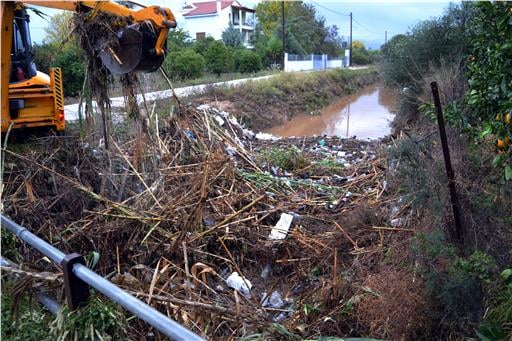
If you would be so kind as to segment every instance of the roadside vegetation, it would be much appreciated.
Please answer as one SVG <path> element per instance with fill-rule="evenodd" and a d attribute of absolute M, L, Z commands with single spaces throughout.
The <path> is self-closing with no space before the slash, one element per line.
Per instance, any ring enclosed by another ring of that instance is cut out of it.
<path fill-rule="evenodd" d="M 413 210 L 410 225 L 423 227 L 424 231 L 413 239 L 410 258 L 416 265 L 414 272 L 426 283 L 421 295 L 429 307 L 426 316 L 423 333 L 431 338 L 446 339 L 460 339 L 472 335 L 483 340 L 508 340 L 512 335 L 512 294 L 511 290 L 512 238 L 512 162 L 510 112 L 512 108 L 510 77 L 512 70 L 510 60 L 512 25 L 512 5 L 506 2 L 463 3 L 450 5 L 442 17 L 419 23 L 409 33 L 393 37 L 382 49 L 382 72 L 384 82 L 401 90 L 394 126 L 396 134 L 402 136 L 389 151 L 389 162 L 394 168 L 394 188 L 402 193 L 405 201 Z M 462 210 L 463 241 L 453 237 L 453 218 L 430 86 L 432 80 L 438 83 L 448 131 L 450 150 L 455 171 L 458 194 Z"/>

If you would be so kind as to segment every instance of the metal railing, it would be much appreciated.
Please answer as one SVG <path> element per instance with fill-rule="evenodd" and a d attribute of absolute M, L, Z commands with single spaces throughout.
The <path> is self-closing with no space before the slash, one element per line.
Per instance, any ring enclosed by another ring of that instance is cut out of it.
<path fill-rule="evenodd" d="M 69 302 L 76 298 L 69 296 L 84 294 L 75 290 L 84 291 L 84 284 L 94 288 L 103 294 L 152 326 L 167 336 L 175 340 L 204 340 L 201 337 L 184 327 L 120 288 L 88 268 L 79 261 L 84 258 L 76 254 L 66 255 L 42 239 L 36 236 L 23 226 L 19 225 L 3 215 L 0 215 L 0 219 L 1 227 L 6 229 L 15 234 L 17 237 L 36 249 L 56 263 L 62 265 L 63 269 L 66 288 L 66 295 Z M 85 288 L 88 293 L 88 286 Z M 68 267 L 68 273 L 65 272 Z"/>

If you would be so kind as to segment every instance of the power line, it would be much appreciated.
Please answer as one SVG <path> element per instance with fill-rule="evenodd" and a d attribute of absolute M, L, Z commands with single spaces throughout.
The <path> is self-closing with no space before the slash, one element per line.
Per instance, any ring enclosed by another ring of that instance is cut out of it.
<path fill-rule="evenodd" d="M 352 15 L 348 14 L 347 14 L 336 11 L 324 6 L 317 2 L 311 0 L 311 4 L 312 3 L 326 10 L 331 12 L 342 16 L 346 16 L 350 17 Z M 357 20 L 353 19 L 354 22 L 363 29 L 369 32 L 370 33 L 377 35 L 381 35 L 383 33 L 379 33 L 368 29 L 363 25 L 359 22 Z"/>
<path fill-rule="evenodd" d="M 379 33 L 368 29 L 360 23 L 357 20 L 353 19 L 355 23 L 359 25 L 362 28 L 370 33 L 378 35 L 382 35 L 381 31 L 380 33 Z"/>
<path fill-rule="evenodd" d="M 314 1 L 310 1 L 314 4 L 326 10 L 331 12 L 342 16 L 346 16 L 349 17 L 350 15 L 351 14 L 347 14 L 339 12 L 336 11 L 326 7 Z"/>

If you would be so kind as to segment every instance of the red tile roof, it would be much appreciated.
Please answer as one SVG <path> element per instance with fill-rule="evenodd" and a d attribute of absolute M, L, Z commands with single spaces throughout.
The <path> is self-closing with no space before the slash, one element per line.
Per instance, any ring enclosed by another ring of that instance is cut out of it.
<path fill-rule="evenodd" d="M 216 1 L 208 1 L 204 2 L 201 2 L 193 3 L 194 9 L 182 15 L 185 16 L 191 16 L 202 15 L 213 14 L 217 13 L 217 6 Z M 223 9 L 227 7 L 232 5 L 234 1 L 232 0 L 221 0 L 221 9 Z"/>

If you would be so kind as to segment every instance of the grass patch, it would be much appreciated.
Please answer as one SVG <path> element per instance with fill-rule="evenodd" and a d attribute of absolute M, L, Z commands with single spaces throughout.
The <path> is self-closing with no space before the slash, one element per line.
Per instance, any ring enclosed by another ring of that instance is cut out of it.
<path fill-rule="evenodd" d="M 286 171 L 293 171 L 302 169 L 308 166 L 310 163 L 306 158 L 304 154 L 300 149 L 295 146 L 291 146 L 287 148 L 272 147 L 267 150 L 263 151 L 260 156 L 262 160 L 266 161 L 268 164 L 276 166 Z"/>
<path fill-rule="evenodd" d="M 318 169 L 327 171 L 332 172 L 340 171 L 340 170 L 344 169 L 344 165 L 343 164 L 338 162 L 334 159 L 329 157 L 326 158 L 314 164 L 314 167 Z"/>
<path fill-rule="evenodd" d="M 23 340 L 127 340 L 127 323 L 124 313 L 117 304 L 110 301 L 106 301 L 96 296 L 90 297 L 88 305 L 72 312 L 67 307 L 63 308 L 56 317 L 43 310 L 33 297 L 27 293 L 13 303 L 12 297 L 6 293 L 11 291 L 3 287 L 2 300 L 2 321 L 1 340 Z"/>
<path fill-rule="evenodd" d="M 1 314 L 2 314 L 1 323 L 1 339 L 10 341 L 41 340 L 47 339 L 48 335 L 48 327 L 52 320 L 52 315 L 43 311 L 41 307 L 29 295 L 25 295 L 18 301 L 14 305 L 12 296 L 8 294 L 11 290 L 10 286 L 2 283 Z"/>

